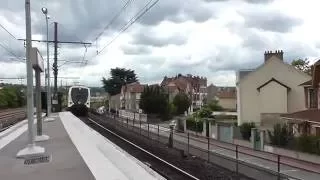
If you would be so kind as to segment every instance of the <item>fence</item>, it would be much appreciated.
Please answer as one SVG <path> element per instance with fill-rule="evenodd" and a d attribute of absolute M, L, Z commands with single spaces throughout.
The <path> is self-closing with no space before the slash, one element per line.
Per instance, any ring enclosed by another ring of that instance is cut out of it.
<path fill-rule="evenodd" d="M 255 179 L 257 177 L 262 180 L 283 179 L 293 179 L 297 180 L 308 179 L 320 179 L 319 168 L 320 170 L 320 165 L 295 159 L 290 157 L 284 156 L 262 151 L 254 150 L 250 148 L 220 141 L 209 138 L 197 137 L 188 133 L 186 134 L 176 130 L 173 133 L 173 147 L 191 155 L 197 156 L 209 162 L 213 163 L 230 170 L 247 176 Z M 106 122 L 114 126 L 121 126 L 122 128 L 126 128 L 140 135 L 160 143 L 168 145 L 170 130 L 169 128 L 151 124 L 140 121 L 120 118 L 113 115 L 106 115 Z"/>
<path fill-rule="evenodd" d="M 124 110 L 119 110 L 119 117 L 126 118 L 127 118 L 131 120 L 135 120 L 145 122 L 147 122 L 147 114 L 137 113 Z"/>

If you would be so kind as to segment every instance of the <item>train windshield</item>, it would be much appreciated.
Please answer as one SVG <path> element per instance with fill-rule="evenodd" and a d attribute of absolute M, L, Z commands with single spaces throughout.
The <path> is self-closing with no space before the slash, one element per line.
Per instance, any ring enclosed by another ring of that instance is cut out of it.
<path fill-rule="evenodd" d="M 89 89 L 83 88 L 72 88 L 71 91 L 71 97 L 74 104 L 85 104 L 88 98 L 89 93 L 88 90 Z"/>

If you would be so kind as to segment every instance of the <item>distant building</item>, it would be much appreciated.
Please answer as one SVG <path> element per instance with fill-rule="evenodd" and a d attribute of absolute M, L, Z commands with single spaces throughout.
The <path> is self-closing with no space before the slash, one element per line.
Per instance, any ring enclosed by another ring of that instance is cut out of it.
<path fill-rule="evenodd" d="M 207 103 L 208 103 L 213 100 L 217 100 L 219 101 L 219 105 L 225 110 L 230 111 L 236 111 L 237 102 L 236 95 L 236 87 L 230 87 L 216 86 L 212 84 L 207 87 Z"/>
<path fill-rule="evenodd" d="M 121 107 L 127 110 L 137 112 L 139 111 L 139 106 L 141 93 L 145 90 L 143 89 L 148 85 L 144 84 L 140 84 L 139 82 L 136 82 L 132 83 L 122 86 L 121 90 L 120 99 L 121 103 Z"/>
<path fill-rule="evenodd" d="M 280 116 L 282 114 L 295 112 L 299 110 L 305 109 L 305 97 L 304 90 L 299 85 L 311 79 L 311 76 L 297 69 L 291 65 L 284 62 L 283 57 L 283 51 L 269 51 L 264 53 L 264 63 L 260 66 L 253 70 L 240 70 L 237 74 L 237 102 L 238 124 L 240 125 L 245 122 L 254 122 L 259 126 L 272 127 L 275 123 L 279 122 Z"/>
<path fill-rule="evenodd" d="M 186 93 L 190 98 L 192 101 L 191 110 L 196 109 L 201 107 L 204 103 L 203 101 L 205 100 L 207 93 L 207 80 L 205 77 L 193 76 L 191 74 L 187 74 L 186 76 L 180 74 L 176 76 L 169 78 L 165 76 L 163 80 L 160 85 L 165 88 L 169 93 L 171 101 L 177 93 L 182 92 Z"/>

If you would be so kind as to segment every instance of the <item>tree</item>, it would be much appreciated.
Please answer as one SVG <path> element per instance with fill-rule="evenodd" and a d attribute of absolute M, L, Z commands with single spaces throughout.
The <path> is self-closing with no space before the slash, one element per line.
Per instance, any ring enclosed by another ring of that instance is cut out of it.
<path fill-rule="evenodd" d="M 160 86 L 146 86 L 140 97 L 139 107 L 145 112 L 151 114 L 158 114 L 163 116 L 168 115 L 170 110 L 169 107 L 168 96 Z"/>
<path fill-rule="evenodd" d="M 311 75 L 311 66 L 309 65 L 309 61 L 306 57 L 306 59 L 302 60 L 304 59 L 300 59 L 294 60 L 292 61 L 291 64 L 292 65 L 297 69 L 302 71 L 310 75 Z"/>
<path fill-rule="evenodd" d="M 186 112 L 188 108 L 189 108 L 191 104 L 191 100 L 189 98 L 187 94 L 183 93 L 179 93 L 174 97 L 173 102 L 173 103 L 177 109 L 177 113 L 180 114 L 184 114 L 185 110 Z"/>
<path fill-rule="evenodd" d="M 135 82 L 139 81 L 138 80 L 134 71 L 134 70 L 127 69 L 123 68 L 114 68 L 116 69 L 111 69 L 110 73 L 111 77 L 107 79 L 103 77 L 102 79 L 103 87 L 104 88 L 106 92 L 108 92 L 110 96 L 112 96 L 120 93 L 123 85 L 128 84 Z"/>
<path fill-rule="evenodd" d="M 219 105 L 219 101 L 217 100 L 213 100 L 209 102 L 208 107 L 213 111 L 220 111 L 224 109 Z"/>

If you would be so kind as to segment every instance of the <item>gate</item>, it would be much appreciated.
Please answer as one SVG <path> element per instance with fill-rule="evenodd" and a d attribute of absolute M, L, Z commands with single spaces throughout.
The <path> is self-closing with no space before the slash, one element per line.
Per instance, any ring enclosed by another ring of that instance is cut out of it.
<path fill-rule="evenodd" d="M 218 140 L 226 142 L 232 143 L 232 126 L 225 125 L 221 124 L 217 124 L 218 128 Z"/>

